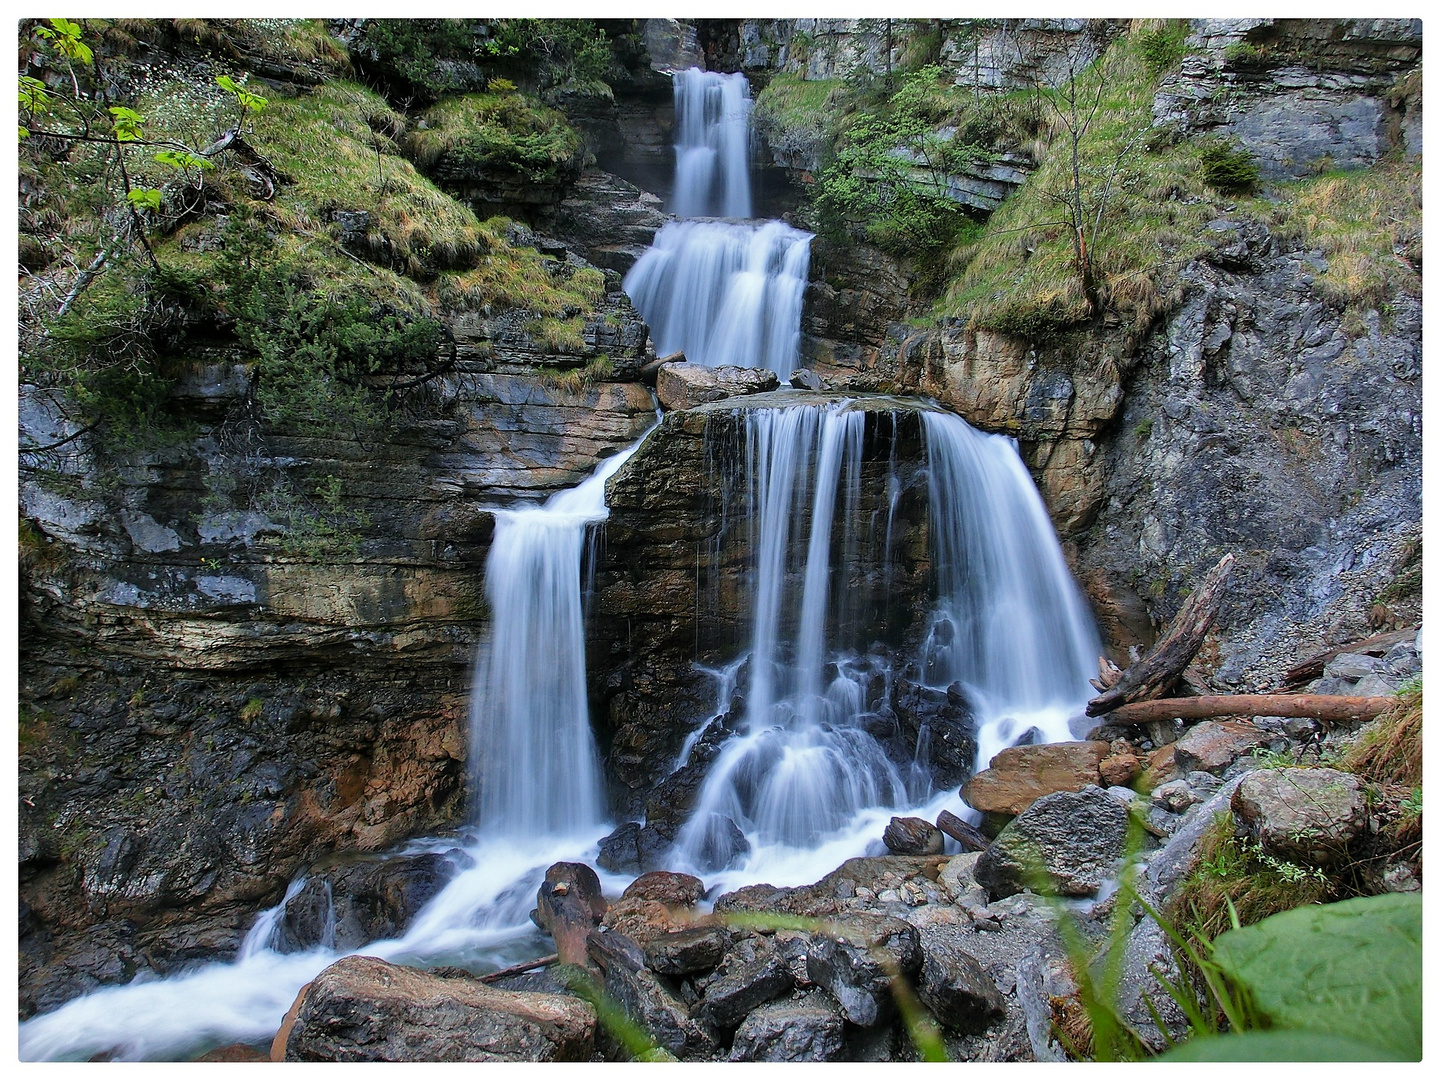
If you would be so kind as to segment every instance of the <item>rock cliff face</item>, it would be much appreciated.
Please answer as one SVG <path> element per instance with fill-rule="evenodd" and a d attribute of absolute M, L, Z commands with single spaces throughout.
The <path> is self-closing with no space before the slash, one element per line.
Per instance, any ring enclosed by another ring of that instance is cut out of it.
<path fill-rule="evenodd" d="M 26 588 L 22 607 L 21 772 L 22 1013 L 52 1007 L 83 990 L 195 959 L 232 953 L 259 908 L 275 901 L 295 872 L 328 852 L 378 849 L 464 819 L 469 667 L 484 618 L 483 569 L 493 523 L 485 507 L 541 498 L 579 481 L 604 457 L 633 442 L 653 421 L 653 398 L 639 382 L 596 382 L 558 377 L 604 353 L 622 378 L 652 354 L 644 326 L 618 294 L 585 325 L 583 348 L 561 354 L 507 316 L 452 319 L 459 360 L 388 439 L 361 439 L 235 427 L 233 407 L 251 392 L 248 367 L 237 362 L 197 363 L 178 385 L 173 406 L 192 422 L 194 436 L 97 467 L 97 451 L 54 393 L 32 386 L 21 388 L 21 437 L 30 446 L 73 440 L 23 462 L 20 497 Z M 314 475 L 335 478 L 348 497 L 342 506 L 301 508 L 266 494 Z"/>
<path fill-rule="evenodd" d="M 728 662 L 747 646 L 752 631 L 746 601 L 751 554 L 746 543 L 744 453 L 746 412 L 769 405 L 823 401 L 824 395 L 785 391 L 714 402 L 671 414 L 610 483 L 604 558 L 597 567 L 588 645 L 594 715 L 606 734 L 608 767 L 621 809 L 633 810 L 645 791 L 667 773 L 687 733 L 716 710 L 716 680 L 694 667 Z M 860 521 L 885 513 L 886 478 L 893 466 L 900 489 L 891 531 L 894 562 L 887 588 L 872 596 L 873 606 L 859 623 L 871 639 L 897 646 L 913 631 L 926 599 L 928 556 L 920 426 L 915 403 L 874 399 L 863 403 L 866 421 Z M 865 590 L 864 566 L 853 565 L 847 589 Z M 840 566 L 845 548 L 837 525 L 831 566 Z"/>

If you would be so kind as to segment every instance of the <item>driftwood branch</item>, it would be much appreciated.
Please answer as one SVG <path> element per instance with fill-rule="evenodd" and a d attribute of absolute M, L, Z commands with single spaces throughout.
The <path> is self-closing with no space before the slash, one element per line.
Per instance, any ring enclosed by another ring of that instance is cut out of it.
<path fill-rule="evenodd" d="M 558 961 L 558 954 L 550 954 L 550 955 L 515 964 L 478 977 L 477 981 L 484 983 L 491 983 L 510 976 L 521 974 L 528 971 L 553 964 Z"/>
<path fill-rule="evenodd" d="M 1107 715 L 1106 722 L 1116 724 L 1140 724 L 1157 720 L 1182 719 L 1204 719 L 1222 716 L 1262 716 L 1303 717 L 1331 723 L 1371 719 L 1393 706 L 1395 700 L 1389 697 L 1294 694 L 1240 694 L 1236 695 L 1211 695 L 1143 701 L 1119 706 Z"/>
<path fill-rule="evenodd" d="M 941 810 L 936 821 L 937 828 L 960 844 L 962 852 L 985 851 L 991 842 L 977 829 L 947 810 Z"/>
<path fill-rule="evenodd" d="M 1234 562 L 1234 554 L 1227 554 L 1210 571 L 1201 585 L 1188 597 L 1166 632 L 1145 657 L 1127 669 L 1114 686 L 1090 701 L 1086 707 L 1086 714 L 1093 717 L 1108 713 L 1124 704 L 1158 698 L 1173 686 L 1198 652 L 1223 599 L 1225 584 Z"/>
<path fill-rule="evenodd" d="M 1402 641 L 1413 640 L 1415 633 L 1414 628 L 1378 634 L 1358 641 L 1339 645 L 1318 653 L 1295 665 L 1284 674 L 1286 686 L 1300 686 L 1322 676 L 1326 664 L 1342 653 L 1382 653 Z"/>

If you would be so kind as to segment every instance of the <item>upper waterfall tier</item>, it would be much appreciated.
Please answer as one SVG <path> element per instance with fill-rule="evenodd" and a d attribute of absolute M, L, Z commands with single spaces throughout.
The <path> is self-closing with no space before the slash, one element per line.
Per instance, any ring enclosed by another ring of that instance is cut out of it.
<path fill-rule="evenodd" d="M 623 286 L 648 323 L 658 355 L 683 351 L 688 361 L 710 367 L 729 365 L 769 368 L 783 378 L 795 367 L 799 353 L 801 311 L 809 268 L 811 235 L 776 220 L 752 225 L 706 221 L 670 222 L 657 233 L 653 247 L 640 258 L 625 279 Z"/>
<path fill-rule="evenodd" d="M 691 68 L 674 75 L 674 89 L 677 139 L 675 185 L 670 211 L 678 217 L 707 217 L 748 218 L 752 215 L 749 163 L 751 97 L 748 82 L 743 74 L 726 74 Z"/>

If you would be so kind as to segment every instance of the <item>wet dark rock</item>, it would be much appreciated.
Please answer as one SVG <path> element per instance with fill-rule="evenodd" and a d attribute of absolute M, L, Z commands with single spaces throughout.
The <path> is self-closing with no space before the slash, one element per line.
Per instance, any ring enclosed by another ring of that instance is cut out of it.
<path fill-rule="evenodd" d="M 751 844 L 730 816 L 712 813 L 696 826 L 703 829 L 702 840 L 696 852 L 696 860 L 700 867 L 708 871 L 716 871 L 728 868 L 751 850 Z"/>
<path fill-rule="evenodd" d="M 937 788 L 953 788 L 967 780 L 973 771 L 977 749 L 973 711 L 956 687 L 953 693 L 897 679 L 892 697 L 894 713 L 899 725 L 903 747 L 929 765 Z"/>
<path fill-rule="evenodd" d="M 897 855 L 918 855 L 937 854 L 943 851 L 943 835 L 937 827 L 921 818 L 907 817 L 892 817 L 883 834 L 883 841 L 891 853 Z"/>
<path fill-rule="evenodd" d="M 1004 1000 L 993 979 L 961 945 L 968 935 L 950 927 L 936 926 L 921 929 L 919 933 L 923 964 L 915 989 L 918 996 L 942 1025 L 961 1033 L 977 1034 L 1005 1018 Z"/>
<path fill-rule="evenodd" d="M 773 1002 L 756 1008 L 741 1023 L 735 1033 L 730 1055 L 730 1061 L 842 1061 L 845 1047 L 844 1019 L 833 1004 L 823 994 L 812 994 L 802 999 Z"/>
<path fill-rule="evenodd" d="M 474 980 L 448 979 L 363 956 L 350 956 L 331 965 L 300 993 L 292 1026 L 272 1052 L 272 1058 L 293 1061 L 584 1061 L 593 1053 L 596 1018 L 592 1007 L 575 997 L 498 990 Z"/>
<path fill-rule="evenodd" d="M 720 926 L 702 926 L 661 935 L 646 942 L 643 947 L 646 967 L 660 975 L 683 976 L 712 970 L 719 964 L 729 940 L 729 934 Z"/>
<path fill-rule="evenodd" d="M 733 1028 L 754 1008 L 789 991 L 793 985 L 793 979 L 786 963 L 771 940 L 763 937 L 754 937 L 739 940 L 704 985 L 703 1000 L 695 1014 L 698 1019 L 721 1029 Z"/>
<path fill-rule="evenodd" d="M 443 854 L 423 854 L 352 862 L 329 868 L 308 878 L 303 887 L 287 902 L 276 933 L 275 946 L 281 952 L 301 951 L 323 945 L 345 951 L 374 940 L 399 936 L 415 913 L 435 896 L 458 868 L 455 861 Z"/>
<path fill-rule="evenodd" d="M 846 1019 L 864 1028 L 888 1019 L 893 1010 L 890 970 L 908 976 L 914 974 L 923 961 L 918 931 L 911 924 L 892 917 L 858 914 L 846 915 L 843 922 L 812 934 L 808 960 L 809 976 L 837 1000 Z"/>
<path fill-rule="evenodd" d="M 1076 792 L 1059 791 L 1036 800 L 1002 831 L 977 862 L 974 877 L 996 897 L 1005 897 L 1026 889 L 1053 895 L 1092 896 L 1123 854 L 1128 822 L 1127 806 L 1095 785 Z"/>
<path fill-rule="evenodd" d="M 658 1046 L 677 1056 L 707 1056 L 714 1050 L 715 1040 L 703 1025 L 690 1018 L 689 1010 L 660 977 L 645 968 L 645 955 L 640 945 L 622 934 L 611 931 L 592 931 L 588 944 L 591 958 L 602 969 L 604 992 L 634 1021 L 645 1029 Z"/>

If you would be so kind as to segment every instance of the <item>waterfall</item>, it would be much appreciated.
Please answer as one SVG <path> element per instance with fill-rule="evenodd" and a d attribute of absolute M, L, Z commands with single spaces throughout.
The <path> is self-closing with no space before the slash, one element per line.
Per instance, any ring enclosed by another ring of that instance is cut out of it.
<path fill-rule="evenodd" d="M 888 814 L 914 812 L 932 793 L 922 745 L 905 768 L 873 735 L 895 674 L 885 653 L 863 653 L 865 621 L 831 607 L 856 593 L 855 574 L 866 569 L 889 581 L 893 520 L 900 489 L 892 458 L 887 475 L 870 477 L 877 487 L 874 515 L 860 514 L 865 414 L 842 402 L 750 410 L 744 416 L 748 479 L 744 511 L 752 560 L 747 590 L 751 624 L 743 722 L 718 753 L 676 843 L 680 863 L 730 886 L 756 880 L 810 880 L 874 839 Z M 973 708 L 981 768 L 995 752 L 1034 727 L 1043 741 L 1066 740 L 1090 693 L 1087 677 L 1100 645 L 1088 611 L 1073 582 L 1041 500 L 1011 440 L 978 432 L 953 414 L 924 409 L 925 486 L 935 593 L 921 648 L 908 675 L 938 691 L 957 684 Z M 743 859 L 725 838 L 737 827 L 750 846 Z"/>
<path fill-rule="evenodd" d="M 1014 742 L 1029 727 L 1039 728 L 1047 742 L 1071 739 L 1069 721 L 1092 694 L 1088 680 L 1101 649 L 1094 623 L 1065 562 L 1045 507 L 1011 439 L 982 434 L 954 415 L 938 412 L 923 413 L 937 601 L 920 661 L 926 683 L 943 686 L 959 680 L 982 719 L 979 767 L 983 768 L 995 752 Z"/>
<path fill-rule="evenodd" d="M 706 217 L 749 218 L 752 214 L 749 168 L 751 98 L 747 79 L 741 74 L 725 74 L 693 68 L 674 74 L 676 180 L 671 210 L 679 218 Z"/>
<path fill-rule="evenodd" d="M 479 825 L 515 836 L 571 834 L 593 828 L 604 816 L 603 781 L 588 711 L 581 581 L 582 558 L 591 527 L 608 516 L 604 486 L 638 447 L 638 443 L 608 459 L 579 486 L 556 493 L 541 507 L 495 511 L 495 531 L 486 565 L 486 595 L 490 608 L 490 631 L 478 654 L 471 707 L 472 765 L 476 779 Z"/>
<path fill-rule="evenodd" d="M 658 356 L 682 352 L 688 361 L 710 367 L 729 365 L 770 369 L 785 378 L 795 368 L 799 354 L 801 310 L 808 276 L 811 235 L 779 221 L 754 222 L 677 220 L 666 224 L 624 279 L 624 288 L 649 325 Z M 744 77 L 691 69 L 675 74 L 676 130 L 676 187 L 671 209 L 677 218 L 751 217 L 749 166 L 749 87 Z"/>
<path fill-rule="evenodd" d="M 688 361 L 710 367 L 725 365 L 768 368 L 785 377 L 794 369 L 799 352 L 800 324 L 812 235 L 775 220 L 750 225 L 709 221 L 669 222 L 657 233 L 653 247 L 636 262 L 625 279 L 624 287 L 649 325 L 658 356 L 683 351 Z"/>

